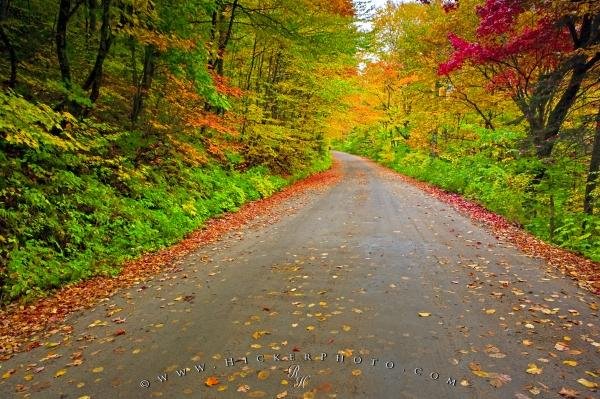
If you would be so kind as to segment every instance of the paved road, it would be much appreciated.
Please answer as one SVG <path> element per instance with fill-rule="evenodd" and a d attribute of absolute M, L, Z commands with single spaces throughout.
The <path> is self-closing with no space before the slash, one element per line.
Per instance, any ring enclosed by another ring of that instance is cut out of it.
<path fill-rule="evenodd" d="M 73 335 L 53 348 L 41 347 L 1 363 L 0 375 L 13 367 L 18 371 L 0 382 L 0 398 L 28 396 L 36 398 L 235 398 L 239 397 L 292 398 L 555 398 L 562 387 L 579 390 L 579 399 L 599 395 L 576 381 L 580 378 L 600 382 L 592 373 L 600 368 L 597 298 L 579 290 L 572 281 L 545 273 L 540 261 L 527 257 L 443 203 L 406 184 L 394 174 L 354 156 L 338 153 L 343 175 L 342 181 L 324 192 L 315 193 L 279 205 L 288 215 L 275 223 L 257 223 L 187 257 L 174 271 L 114 296 L 90 310 L 72 316 Z M 219 384 L 208 387 L 205 383 L 209 377 L 217 377 Z"/>

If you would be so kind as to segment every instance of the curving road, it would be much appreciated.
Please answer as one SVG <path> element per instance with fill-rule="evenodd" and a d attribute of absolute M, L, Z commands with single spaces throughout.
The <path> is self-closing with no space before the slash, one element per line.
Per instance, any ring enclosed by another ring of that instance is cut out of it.
<path fill-rule="evenodd" d="M 284 398 L 558 398 L 562 388 L 579 391 L 578 398 L 597 397 L 598 393 L 577 382 L 579 378 L 597 384 L 600 365 L 597 299 L 560 275 L 548 275 L 540 261 L 527 257 L 450 207 L 402 181 L 394 174 L 358 157 L 336 152 L 343 176 L 340 182 L 324 192 L 311 192 L 301 199 L 288 200 L 278 206 L 287 215 L 274 223 L 262 220 L 190 255 L 175 270 L 103 301 L 95 309 L 75 314 L 67 321 L 75 327 L 71 335 L 54 347 L 40 347 L 1 363 L 0 375 L 13 368 L 17 372 L 0 380 L 0 397 L 67 398 L 243 398 L 247 397 Z"/>

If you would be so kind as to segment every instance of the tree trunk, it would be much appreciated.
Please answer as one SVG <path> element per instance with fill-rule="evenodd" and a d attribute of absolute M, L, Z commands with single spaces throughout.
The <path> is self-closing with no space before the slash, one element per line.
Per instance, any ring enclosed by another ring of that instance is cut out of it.
<path fill-rule="evenodd" d="M 235 13 L 238 5 L 238 0 L 234 0 L 234 1 L 231 7 L 231 13 L 228 24 L 226 30 L 221 30 L 219 33 L 219 40 L 217 54 L 217 58 L 215 62 L 215 70 L 219 76 L 223 76 L 224 70 L 224 59 L 226 48 L 231 37 L 233 25 L 235 17 Z"/>
<path fill-rule="evenodd" d="M 257 38 L 255 34 L 252 54 L 251 63 L 247 76 L 245 88 L 247 90 L 251 89 L 250 88 L 252 74 L 255 66 L 256 56 L 257 42 Z"/>
<path fill-rule="evenodd" d="M 67 49 L 67 30 L 68 24 L 71 14 L 71 0 L 60 0 L 58 16 L 56 28 L 56 48 L 60 71 L 62 80 L 68 90 L 70 89 L 72 84 L 71 73 Z"/>
<path fill-rule="evenodd" d="M 83 86 L 83 90 L 88 90 L 91 88 L 90 99 L 93 103 L 98 99 L 103 75 L 103 64 L 109 51 L 114 38 L 112 33 L 110 24 L 111 20 L 110 16 L 111 0 L 102 0 L 102 24 L 100 32 L 100 43 L 94 66 Z"/>
<path fill-rule="evenodd" d="M 16 86 L 17 76 L 17 71 L 18 61 L 16 51 L 14 47 L 11 42 L 9 37 L 5 30 L 3 25 L 0 25 L 0 39 L 4 45 L 9 54 L 10 66 L 10 75 L 9 79 L 7 83 L 10 88 L 14 88 Z M 10 4 L 10 0 L 0 0 L 0 23 L 4 22 L 8 16 Z"/>
<path fill-rule="evenodd" d="M 145 48 L 143 70 L 141 79 L 138 83 L 136 93 L 133 100 L 133 106 L 131 116 L 131 121 L 134 127 L 137 123 L 140 115 L 143 109 L 144 100 L 148 92 L 151 88 L 155 70 L 155 59 L 158 54 L 157 49 L 152 45 L 147 45 Z"/>
<path fill-rule="evenodd" d="M 595 132 L 589 171 L 587 179 L 584 201 L 584 212 L 592 216 L 594 210 L 592 193 L 597 186 L 599 174 L 600 174 L 600 107 L 595 119 Z"/>
<path fill-rule="evenodd" d="M 88 31 L 88 35 L 95 33 L 96 29 L 97 22 L 96 15 L 96 11 L 98 7 L 97 2 L 97 0 L 87 0 L 88 12 L 89 18 Z"/>

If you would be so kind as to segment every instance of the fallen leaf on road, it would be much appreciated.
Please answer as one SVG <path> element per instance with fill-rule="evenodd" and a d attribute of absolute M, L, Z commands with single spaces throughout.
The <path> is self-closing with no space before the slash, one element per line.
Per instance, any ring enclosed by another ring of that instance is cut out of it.
<path fill-rule="evenodd" d="M 99 326 L 106 326 L 108 323 L 105 321 L 99 320 L 96 320 L 87 327 L 91 328 Z"/>
<path fill-rule="evenodd" d="M 495 313 L 497 311 L 494 309 L 486 309 L 485 312 L 486 314 L 490 315 Z"/>
<path fill-rule="evenodd" d="M 207 378 L 204 383 L 207 387 L 211 387 L 216 385 L 219 384 L 219 380 L 217 377 L 211 376 Z"/>
<path fill-rule="evenodd" d="M 543 369 L 538 367 L 536 364 L 532 363 L 530 363 L 527 368 L 526 372 L 530 374 L 537 375 L 542 374 Z"/>
<path fill-rule="evenodd" d="M 427 317 L 431 316 L 431 313 L 425 312 L 420 312 L 418 313 L 419 317 Z"/>
<path fill-rule="evenodd" d="M 11 369 L 7 371 L 2 375 L 3 380 L 4 379 L 6 379 L 10 378 L 10 376 L 16 372 L 16 369 Z"/>
<path fill-rule="evenodd" d="M 557 342 L 554 347 L 556 350 L 560 351 L 564 351 L 569 349 L 567 344 L 563 342 Z"/>
<path fill-rule="evenodd" d="M 262 336 L 270 334 L 268 331 L 262 330 L 258 330 L 260 331 L 255 331 L 252 335 L 252 337 L 256 340 L 260 339 Z"/>
<path fill-rule="evenodd" d="M 56 378 L 63 376 L 65 373 L 66 375 L 67 370 L 66 369 L 62 369 L 58 371 L 57 371 L 54 376 Z"/>
<path fill-rule="evenodd" d="M 511 377 L 505 374 L 495 373 L 489 373 L 490 380 L 489 381 L 490 385 L 495 386 L 493 387 L 498 388 L 500 387 L 504 384 L 511 381 Z"/>
<path fill-rule="evenodd" d="M 574 360 L 565 360 L 564 359 L 563 364 L 574 367 L 575 366 L 577 366 L 578 362 Z"/>
<path fill-rule="evenodd" d="M 592 382 L 586 379 L 582 378 L 581 378 L 577 380 L 577 382 L 586 387 L 592 389 L 597 388 L 599 387 L 598 383 Z"/>
<path fill-rule="evenodd" d="M 352 375 L 355 376 L 359 376 L 363 373 L 362 372 L 360 369 L 356 369 L 352 371 Z"/>
<path fill-rule="evenodd" d="M 246 384 L 242 385 L 241 385 L 237 388 L 237 392 L 241 392 L 246 393 L 250 390 L 250 386 Z"/>
<path fill-rule="evenodd" d="M 257 376 L 259 380 L 266 380 L 269 376 L 270 374 L 268 370 L 262 370 L 258 372 Z"/>
<path fill-rule="evenodd" d="M 577 397 L 579 394 L 579 392 L 573 389 L 562 387 L 559 393 L 562 396 L 569 399 L 573 399 Z"/>

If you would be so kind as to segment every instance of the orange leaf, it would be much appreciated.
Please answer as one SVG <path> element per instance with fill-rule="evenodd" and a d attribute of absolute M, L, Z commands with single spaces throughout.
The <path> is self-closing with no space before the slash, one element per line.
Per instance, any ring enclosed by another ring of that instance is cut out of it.
<path fill-rule="evenodd" d="M 211 376 L 206 379 L 205 384 L 206 386 L 211 387 L 219 384 L 219 380 L 217 377 Z"/>

